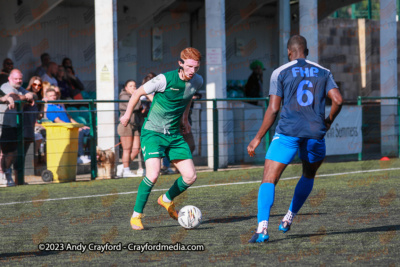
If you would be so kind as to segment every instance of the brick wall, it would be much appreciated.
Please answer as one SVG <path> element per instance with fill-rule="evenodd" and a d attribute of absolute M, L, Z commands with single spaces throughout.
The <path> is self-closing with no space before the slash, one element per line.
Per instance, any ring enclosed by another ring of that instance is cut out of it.
<path fill-rule="evenodd" d="M 337 81 L 345 100 L 350 101 L 355 101 L 359 95 L 364 96 L 380 96 L 380 89 L 379 34 L 379 21 L 369 20 L 365 20 L 365 49 L 360 49 L 360 38 L 363 39 L 359 20 L 326 18 L 319 23 L 319 63 L 323 66 L 331 70 L 336 81 Z M 364 87 L 362 83 L 360 52 L 365 53 L 366 75 L 366 82 Z M 398 68 L 398 73 L 400 69 L 399 60 L 397 60 Z M 399 45 L 399 32 L 397 41 Z"/>

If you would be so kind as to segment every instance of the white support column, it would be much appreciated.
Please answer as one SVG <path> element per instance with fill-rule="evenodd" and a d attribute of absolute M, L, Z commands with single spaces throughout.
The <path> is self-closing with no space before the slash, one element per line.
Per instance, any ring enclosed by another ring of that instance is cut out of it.
<path fill-rule="evenodd" d="M 397 89 L 398 85 L 397 74 L 397 34 L 396 11 L 396 0 L 380 0 L 380 91 L 382 97 L 398 97 Z M 398 142 L 397 137 L 398 133 L 397 110 L 397 100 L 382 100 L 381 105 L 381 150 L 382 156 L 398 156 Z"/>
<path fill-rule="evenodd" d="M 318 0 L 300 0 L 299 17 L 300 15 L 300 34 L 306 38 L 309 51 L 308 59 L 314 62 L 318 62 Z"/>
<path fill-rule="evenodd" d="M 365 19 L 358 19 L 358 31 L 359 49 L 360 65 L 361 83 L 361 87 L 358 91 L 360 96 L 366 96 L 370 94 L 372 90 L 372 85 L 371 87 L 372 82 L 371 65 L 371 31 L 367 27 L 371 27 L 370 22 Z"/>
<path fill-rule="evenodd" d="M 95 0 L 95 31 L 96 53 L 96 90 L 97 100 L 113 100 L 118 99 L 118 67 L 117 24 L 117 0 Z M 118 122 L 118 104 L 108 103 L 97 103 L 98 137 L 98 146 L 103 149 L 113 148 L 116 143 L 116 126 Z"/>
<path fill-rule="evenodd" d="M 207 99 L 226 98 L 227 94 L 226 89 L 226 51 L 225 28 L 225 0 L 205 0 L 206 34 L 206 78 L 205 76 Z M 218 108 L 220 109 L 219 116 L 219 146 L 219 167 L 226 167 L 228 163 L 228 137 L 227 135 L 229 131 L 226 126 L 229 122 L 226 116 L 227 112 L 222 108 L 226 107 L 226 103 L 218 102 Z M 214 167 L 214 153 L 213 130 L 213 102 L 207 102 L 207 124 L 208 164 L 209 167 Z"/>
<path fill-rule="evenodd" d="M 290 11 L 290 0 L 279 0 L 279 65 L 282 65 L 288 62 L 287 49 L 287 43 L 289 39 L 290 35 L 290 24 L 291 20 Z"/>

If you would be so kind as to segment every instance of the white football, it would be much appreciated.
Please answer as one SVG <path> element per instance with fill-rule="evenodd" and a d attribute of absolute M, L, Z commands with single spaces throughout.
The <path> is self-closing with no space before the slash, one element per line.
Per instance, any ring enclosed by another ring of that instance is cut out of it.
<path fill-rule="evenodd" d="M 190 229 L 195 228 L 199 226 L 202 220 L 202 214 L 199 208 L 196 207 L 191 205 L 187 205 L 180 209 L 178 216 L 178 221 L 181 226 L 187 229 Z"/>

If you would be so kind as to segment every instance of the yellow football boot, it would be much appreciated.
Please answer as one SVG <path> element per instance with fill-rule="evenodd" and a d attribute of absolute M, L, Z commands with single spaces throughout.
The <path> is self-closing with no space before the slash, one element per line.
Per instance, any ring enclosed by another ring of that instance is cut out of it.
<path fill-rule="evenodd" d="M 143 230 L 144 228 L 141 220 L 144 216 L 144 214 L 139 214 L 139 215 L 135 217 L 131 217 L 130 222 L 131 226 L 133 230 Z"/>
<path fill-rule="evenodd" d="M 178 218 L 178 214 L 175 208 L 173 201 L 169 202 L 164 202 L 163 199 L 163 195 L 161 195 L 158 199 L 158 204 L 165 208 L 168 212 L 171 218 L 174 218 L 172 219 L 177 220 Z"/>

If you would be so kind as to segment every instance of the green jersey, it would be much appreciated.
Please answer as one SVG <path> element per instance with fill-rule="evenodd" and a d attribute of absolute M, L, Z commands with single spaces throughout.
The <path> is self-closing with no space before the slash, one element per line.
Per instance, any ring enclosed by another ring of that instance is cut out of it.
<path fill-rule="evenodd" d="M 195 93 L 203 84 L 203 78 L 196 73 L 190 81 L 184 81 L 180 79 L 178 70 L 174 70 L 157 76 L 143 85 L 144 91 L 148 94 L 155 93 L 150 110 L 143 126 L 144 129 L 167 134 L 176 134 L 180 132 L 180 120 L 187 106 Z"/>

